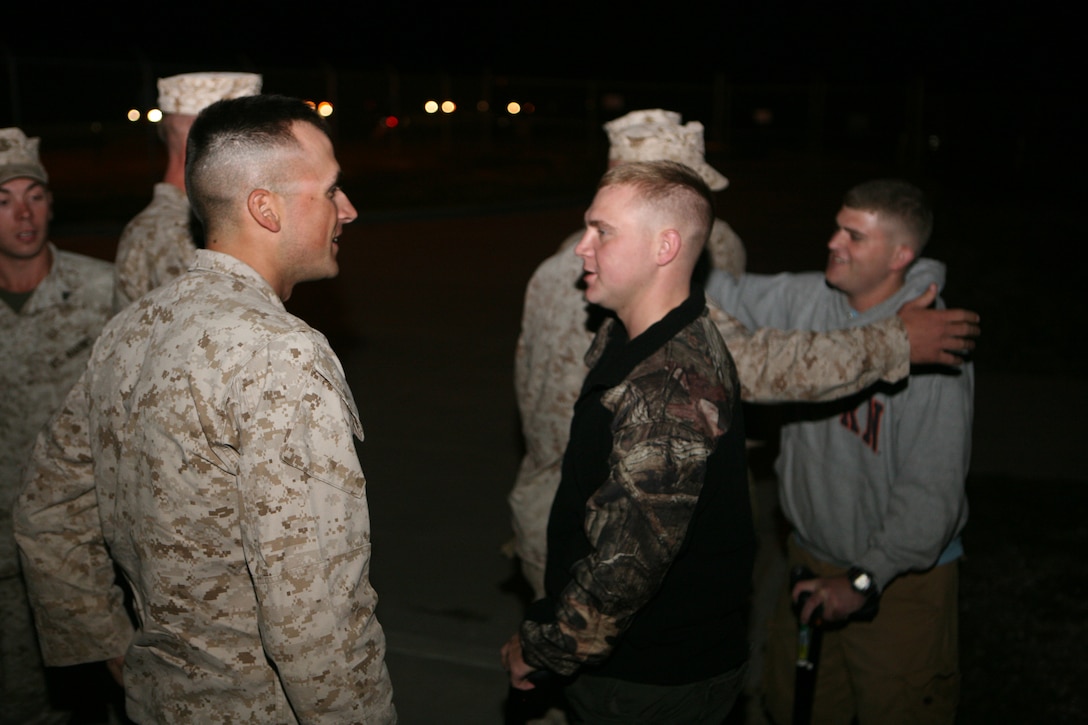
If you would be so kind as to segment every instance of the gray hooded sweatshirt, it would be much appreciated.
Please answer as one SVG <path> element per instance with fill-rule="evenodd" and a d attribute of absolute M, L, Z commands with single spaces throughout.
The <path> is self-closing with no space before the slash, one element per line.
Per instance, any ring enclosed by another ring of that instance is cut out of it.
<path fill-rule="evenodd" d="M 879 383 L 859 394 L 829 404 L 798 404 L 781 408 L 788 422 L 782 427 L 779 456 L 776 462 L 781 506 L 801 546 L 820 559 L 843 567 L 860 566 L 873 574 L 881 590 L 898 574 L 953 560 L 962 553 L 959 535 L 969 515 L 964 488 L 970 457 L 973 410 L 973 367 L 969 362 L 956 369 L 938 367 L 912 368 L 912 376 L 898 384 Z M 708 297 L 749 326 L 822 331 L 861 326 L 894 315 L 904 303 L 920 295 L 931 281 L 943 288 L 946 271 L 942 263 L 922 257 L 910 267 L 903 288 L 884 302 L 862 313 L 851 309 L 844 293 L 829 287 L 821 273 L 731 276 L 715 270 L 707 282 Z"/>

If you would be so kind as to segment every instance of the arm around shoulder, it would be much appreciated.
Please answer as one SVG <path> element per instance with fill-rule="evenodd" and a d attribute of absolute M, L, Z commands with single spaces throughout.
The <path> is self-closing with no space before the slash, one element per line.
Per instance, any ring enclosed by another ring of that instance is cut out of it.
<path fill-rule="evenodd" d="M 803 330 L 781 330 L 766 328 L 750 331 L 739 320 L 710 305 L 710 313 L 735 361 L 744 401 L 759 403 L 833 400 L 864 389 L 882 379 L 893 383 L 909 374 L 909 342 L 902 323 L 893 318 L 865 327 L 817 333 Z"/>
<path fill-rule="evenodd" d="M 938 287 L 934 284 L 920 296 L 904 305 L 898 313 L 910 342 L 910 361 L 915 364 L 960 365 L 975 347 L 975 339 L 980 335 L 980 317 L 976 312 L 960 309 L 935 309 L 930 306 L 937 297 Z"/>

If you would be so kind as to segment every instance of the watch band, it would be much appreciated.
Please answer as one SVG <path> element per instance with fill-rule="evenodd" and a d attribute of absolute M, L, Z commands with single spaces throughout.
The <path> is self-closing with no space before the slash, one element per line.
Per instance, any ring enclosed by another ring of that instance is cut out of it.
<path fill-rule="evenodd" d="M 857 566 L 849 568 L 847 575 L 851 588 L 855 591 L 865 596 L 866 600 L 862 607 L 851 615 L 848 619 L 856 621 L 871 621 L 878 613 L 880 596 L 875 579 L 871 573 Z"/>
<path fill-rule="evenodd" d="M 871 573 L 859 567 L 850 567 L 847 573 L 851 588 L 855 591 L 868 597 L 876 593 L 877 589 L 875 579 Z"/>

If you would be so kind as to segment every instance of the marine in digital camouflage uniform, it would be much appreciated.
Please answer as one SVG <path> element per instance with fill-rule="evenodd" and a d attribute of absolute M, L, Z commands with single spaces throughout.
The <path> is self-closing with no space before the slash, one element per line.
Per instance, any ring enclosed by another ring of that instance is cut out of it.
<path fill-rule="evenodd" d="M 149 291 L 171 280 L 187 270 L 199 246 L 192 217 L 184 181 L 184 163 L 187 133 L 197 113 L 212 102 L 261 92 L 262 76 L 250 73 L 199 72 L 182 74 L 158 79 L 158 106 L 164 115 L 158 129 L 167 149 L 167 164 L 163 181 L 154 184 L 152 201 L 125 226 L 119 239 L 115 261 L 116 283 L 114 309 L 119 310 Z"/>
<path fill-rule="evenodd" d="M 189 202 L 184 190 L 165 181 L 154 185 L 152 202 L 126 225 L 119 240 L 115 261 L 116 273 L 115 309 L 119 310 L 148 292 L 185 272 L 194 258 L 197 247 L 191 227 Z"/>
<path fill-rule="evenodd" d="M 47 174 L 38 157 L 39 138 L 27 139 L 20 129 L 0 129 L 0 339 L 0 533 L 0 723 L 47 722 L 62 715 L 49 711 L 46 680 L 23 583 L 12 528 L 12 509 L 36 433 L 58 408 L 86 365 L 93 343 L 111 315 L 113 272 L 111 263 L 62 250 L 47 241 L 52 204 Z"/>
<path fill-rule="evenodd" d="M 107 327 L 61 413 L 37 442 L 25 489 L 17 505 L 16 530 L 47 663 L 123 660 L 128 715 L 140 723 L 395 723 L 383 630 L 375 616 L 377 597 L 369 582 L 371 542 L 366 483 L 353 442 L 364 433 L 340 364 L 325 338 L 283 308 L 295 282 L 335 275 L 339 233 L 357 214 L 338 185 L 339 168 L 322 120 L 300 100 L 255 96 L 213 104 L 193 124 L 188 181 L 194 204 L 215 236 L 210 250 L 198 250 L 191 270 L 127 307 Z M 132 586 L 139 625 L 133 633 L 110 573 L 112 556 Z M 224 158 L 214 140 L 232 135 L 241 151 Z M 201 206 L 201 200 L 227 197 L 230 204 Z M 254 125 L 267 132 L 249 140 Z M 277 163 L 257 166 L 271 154 Z"/>

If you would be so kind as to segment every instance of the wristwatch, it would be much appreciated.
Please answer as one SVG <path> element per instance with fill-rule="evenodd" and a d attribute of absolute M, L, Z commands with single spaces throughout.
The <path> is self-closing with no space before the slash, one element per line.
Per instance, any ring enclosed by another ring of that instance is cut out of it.
<path fill-rule="evenodd" d="M 850 568 L 847 573 L 847 577 L 850 583 L 852 589 L 856 592 L 868 597 L 876 593 L 877 589 L 874 577 L 870 573 L 863 569 L 855 566 Z"/>
<path fill-rule="evenodd" d="M 854 591 L 865 596 L 866 600 L 862 607 L 851 615 L 849 619 L 857 621 L 871 621 L 876 615 L 879 608 L 879 594 L 873 574 L 857 566 L 850 568 L 846 574 L 851 587 Z"/>

